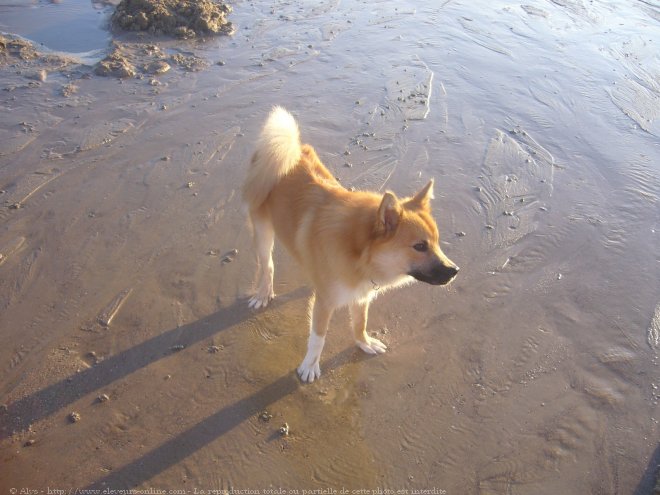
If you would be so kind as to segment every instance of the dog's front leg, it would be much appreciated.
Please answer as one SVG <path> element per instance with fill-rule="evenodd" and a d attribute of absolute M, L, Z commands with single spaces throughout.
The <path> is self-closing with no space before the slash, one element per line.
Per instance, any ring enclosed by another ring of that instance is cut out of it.
<path fill-rule="evenodd" d="M 369 304 L 369 300 L 363 302 L 355 302 L 351 304 L 349 308 L 352 322 L 355 341 L 358 346 L 366 353 L 371 354 L 377 354 L 384 353 L 387 348 L 384 343 L 377 339 L 369 336 L 366 331 Z"/>
<path fill-rule="evenodd" d="M 313 296 L 310 302 L 313 306 L 311 318 L 310 333 L 308 341 L 307 353 L 303 361 L 297 370 L 302 381 L 311 382 L 320 377 L 320 367 L 319 363 L 324 344 L 329 322 L 334 308 L 327 303 L 324 299 L 318 296 Z"/>

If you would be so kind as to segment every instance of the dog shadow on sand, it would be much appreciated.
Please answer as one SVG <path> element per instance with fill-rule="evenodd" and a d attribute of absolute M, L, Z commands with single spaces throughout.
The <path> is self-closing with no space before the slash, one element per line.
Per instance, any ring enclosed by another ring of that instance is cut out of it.
<path fill-rule="evenodd" d="M 181 346 L 188 347 L 213 336 L 253 317 L 255 311 L 248 308 L 246 301 L 241 299 L 231 306 L 190 324 L 169 330 L 133 347 L 108 358 L 87 369 L 7 405 L 0 412 L 0 440 L 28 430 L 31 424 L 55 414 L 86 395 L 102 389 L 117 380 L 170 355 L 172 347 Z M 303 386 L 293 367 L 291 372 L 250 395 L 221 409 L 189 429 L 135 460 L 94 482 L 86 488 L 96 489 L 110 486 L 114 488 L 136 486 L 176 464 L 274 403 Z M 351 346 L 321 363 L 326 372 L 338 368 L 355 358 L 355 348 Z M 267 310 L 276 309 L 294 300 L 309 296 L 309 289 L 303 287 L 282 295 L 272 301 Z"/>

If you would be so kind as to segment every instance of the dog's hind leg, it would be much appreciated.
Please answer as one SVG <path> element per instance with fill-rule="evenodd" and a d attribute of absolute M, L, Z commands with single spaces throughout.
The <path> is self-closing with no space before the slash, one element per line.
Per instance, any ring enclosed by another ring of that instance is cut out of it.
<path fill-rule="evenodd" d="M 369 301 L 351 303 L 349 309 L 352 322 L 355 342 L 365 353 L 372 354 L 380 354 L 386 352 L 387 346 L 379 340 L 368 335 L 366 331 Z"/>
<path fill-rule="evenodd" d="M 308 341 L 307 353 L 303 361 L 297 370 L 302 381 L 312 383 L 315 379 L 320 377 L 320 367 L 319 363 L 321 354 L 324 346 L 326 334 L 333 309 L 327 302 L 317 296 L 313 296 L 309 305 L 313 305 L 311 317 L 311 322 L 310 333 Z"/>
<path fill-rule="evenodd" d="M 257 254 L 258 266 L 258 278 L 256 294 L 249 301 L 249 307 L 257 309 L 266 306 L 275 296 L 273 288 L 274 264 L 273 265 L 272 253 L 274 241 L 274 231 L 270 219 L 264 216 L 260 216 L 253 212 L 250 213 L 254 231 L 254 242 Z"/>

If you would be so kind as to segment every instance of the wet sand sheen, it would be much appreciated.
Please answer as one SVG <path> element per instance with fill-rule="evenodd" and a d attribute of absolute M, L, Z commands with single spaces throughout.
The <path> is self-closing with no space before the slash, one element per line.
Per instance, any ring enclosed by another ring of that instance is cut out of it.
<path fill-rule="evenodd" d="M 202 58 L 207 67 L 194 73 L 175 65 L 167 73 L 122 81 L 88 75 L 92 69 L 52 60 L 0 66 L 3 91 L 0 95 L 0 334 L 2 462 L 0 487 L 211 489 L 248 488 L 431 489 L 462 493 L 650 493 L 658 435 L 658 306 L 660 299 L 659 182 L 657 138 L 660 14 L 649 3 L 528 2 L 524 5 L 350 1 L 316 5 L 238 3 L 230 18 L 238 30 L 232 38 L 192 42 L 157 40 L 161 51 Z M 432 176 L 436 178 L 436 211 L 445 250 L 462 268 L 460 277 L 446 290 L 418 284 L 378 298 L 370 315 L 370 329 L 388 345 L 388 354 L 371 359 L 352 346 L 345 311 L 333 318 L 320 382 L 302 386 L 293 372 L 305 352 L 307 297 L 304 278 L 281 248 L 276 248 L 276 300 L 264 312 L 246 308 L 254 271 L 250 232 L 238 192 L 259 126 L 273 103 L 287 106 L 299 119 L 303 136 L 346 186 L 410 194 Z"/>

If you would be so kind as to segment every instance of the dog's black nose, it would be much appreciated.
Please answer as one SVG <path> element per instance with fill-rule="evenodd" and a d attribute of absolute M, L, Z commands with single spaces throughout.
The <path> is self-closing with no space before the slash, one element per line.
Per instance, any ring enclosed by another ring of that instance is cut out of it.
<path fill-rule="evenodd" d="M 449 266 L 442 264 L 437 264 L 428 269 L 417 269 L 408 273 L 418 280 L 434 285 L 445 285 L 452 281 L 459 271 L 459 267 L 453 265 Z"/>
<path fill-rule="evenodd" d="M 435 275 L 436 283 L 443 285 L 449 283 L 457 274 L 459 270 L 459 267 L 455 265 L 447 266 L 443 265 L 438 269 L 436 270 Z"/>

